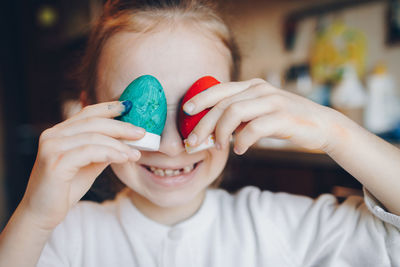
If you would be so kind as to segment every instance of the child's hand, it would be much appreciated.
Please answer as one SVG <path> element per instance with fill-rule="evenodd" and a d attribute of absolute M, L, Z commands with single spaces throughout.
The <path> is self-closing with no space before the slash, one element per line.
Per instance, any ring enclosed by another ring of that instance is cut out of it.
<path fill-rule="evenodd" d="M 223 83 L 212 87 L 195 96 L 183 106 L 187 114 L 195 114 L 209 107 L 213 107 L 202 119 L 194 129 L 188 139 L 191 146 L 201 143 L 209 134 L 215 132 L 217 147 L 224 147 L 228 145 L 231 134 L 235 132 L 234 150 L 238 154 L 242 154 L 261 137 L 270 137 L 284 139 L 288 139 L 294 143 L 308 149 L 318 149 L 325 150 L 333 143 L 332 128 L 339 127 L 339 120 L 349 120 L 332 109 L 317 104 L 303 97 L 275 88 L 261 79 L 253 79 L 248 81 Z"/>
<path fill-rule="evenodd" d="M 112 119 L 125 110 L 125 106 L 118 101 L 88 106 L 71 118 L 44 131 L 40 137 L 38 153 L 31 175 L 26 192 L 20 205 L 41 227 L 51 229 L 61 222 L 69 210 L 89 189 L 99 174 L 111 163 L 121 163 L 138 160 L 141 153 L 116 139 L 135 140 L 140 139 L 144 134 L 144 130 L 131 124 Z"/>
<path fill-rule="evenodd" d="M 189 114 L 195 114 L 209 107 L 213 107 L 200 121 L 189 136 L 187 141 L 192 145 L 199 144 L 210 134 L 214 132 L 217 143 L 222 147 L 227 146 L 232 132 L 236 133 L 234 148 L 236 153 L 242 154 L 261 137 L 271 137 L 291 140 L 294 143 L 306 148 L 323 150 L 348 172 L 364 185 L 390 212 L 400 215 L 400 196 L 399 192 L 400 184 L 400 164 L 400 150 L 367 131 L 337 111 L 317 104 L 304 98 L 273 87 L 261 79 L 254 79 L 247 81 L 218 84 L 196 95 L 184 105 L 184 110 Z"/>

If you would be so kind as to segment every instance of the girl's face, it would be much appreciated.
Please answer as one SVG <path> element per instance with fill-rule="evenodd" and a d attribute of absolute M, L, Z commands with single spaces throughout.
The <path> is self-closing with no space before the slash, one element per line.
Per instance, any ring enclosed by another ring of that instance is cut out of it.
<path fill-rule="evenodd" d="M 156 152 L 148 152 L 142 151 L 142 156 L 138 162 L 131 162 L 123 164 L 112 164 L 112 168 L 121 181 L 138 194 L 160 207 L 173 207 L 189 203 L 201 194 L 217 178 L 224 168 L 228 155 L 228 149 L 221 150 L 211 149 L 192 154 L 187 154 L 177 127 L 177 118 L 179 103 L 184 94 L 195 81 L 205 75 L 210 75 L 222 82 L 230 81 L 230 55 L 229 51 L 218 38 L 193 26 L 182 26 L 160 28 L 147 33 L 140 34 L 127 32 L 118 33 L 109 40 L 103 50 L 98 67 L 98 78 L 96 91 L 99 102 L 117 100 L 130 82 L 141 75 L 149 74 L 155 76 L 163 86 L 167 101 L 167 121 L 161 137 L 160 149 Z M 155 174 L 153 170 L 158 174 L 165 173 L 164 177 Z"/>

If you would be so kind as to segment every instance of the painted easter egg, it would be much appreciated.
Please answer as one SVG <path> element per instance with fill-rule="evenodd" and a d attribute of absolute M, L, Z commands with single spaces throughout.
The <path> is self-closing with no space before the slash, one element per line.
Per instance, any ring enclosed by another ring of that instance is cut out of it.
<path fill-rule="evenodd" d="M 195 82 L 188 90 L 182 100 L 180 107 L 178 123 L 180 132 L 183 138 L 186 139 L 201 119 L 209 112 L 210 108 L 206 109 L 199 113 L 192 116 L 186 114 L 183 110 L 183 106 L 186 102 L 199 93 L 215 85 L 221 83 L 212 76 L 204 76 Z M 205 149 L 212 147 L 214 144 L 214 138 L 211 134 L 204 143 L 200 145 L 195 148 L 191 147 L 185 142 L 185 148 L 188 153 L 193 153 Z"/>
<path fill-rule="evenodd" d="M 210 108 L 206 109 L 199 113 L 192 116 L 189 115 L 184 112 L 182 107 L 186 102 L 199 93 L 215 85 L 221 83 L 211 76 L 205 76 L 196 81 L 188 90 L 183 98 L 180 106 L 179 117 L 179 125 L 180 133 L 185 140 L 191 132 L 204 115 L 207 114 Z"/>
<path fill-rule="evenodd" d="M 119 101 L 130 100 L 132 103 L 131 111 L 117 118 L 122 121 L 128 122 L 145 129 L 146 133 L 142 139 L 134 141 L 125 141 L 126 143 L 135 147 L 141 150 L 155 151 L 159 149 L 160 141 L 160 137 L 165 125 L 167 112 L 167 104 L 165 94 L 161 84 L 154 76 L 148 75 L 144 75 L 137 78 L 128 85 L 120 97 Z"/>

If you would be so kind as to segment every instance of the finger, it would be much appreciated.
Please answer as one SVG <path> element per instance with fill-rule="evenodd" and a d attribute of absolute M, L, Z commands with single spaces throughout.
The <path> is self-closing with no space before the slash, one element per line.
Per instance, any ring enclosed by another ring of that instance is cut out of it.
<path fill-rule="evenodd" d="M 126 154 L 127 154 L 130 159 L 135 160 L 140 154 L 137 150 L 114 138 L 100 134 L 96 133 L 84 133 L 79 135 L 70 136 L 49 140 L 46 145 L 49 146 L 53 146 L 53 152 L 56 148 L 58 152 L 64 152 L 81 146 L 88 145 L 99 145 L 108 146 Z"/>
<path fill-rule="evenodd" d="M 73 149 L 66 152 L 60 155 L 53 165 L 55 169 L 58 168 L 67 172 L 71 172 L 75 174 L 82 168 L 91 164 L 104 163 L 110 164 L 111 163 L 123 163 L 128 161 L 129 159 L 128 155 L 108 146 L 96 145 L 85 145 Z M 138 160 L 139 158 L 135 159 Z"/>
<path fill-rule="evenodd" d="M 79 134 L 84 133 L 97 133 L 109 136 L 118 139 L 137 140 L 143 137 L 145 133 L 145 130 L 130 123 L 124 122 L 117 120 L 106 118 L 93 117 L 89 117 L 81 120 L 74 121 L 67 125 L 57 125 L 56 130 L 53 137 L 59 136 L 70 136 Z"/>
<path fill-rule="evenodd" d="M 286 122 L 279 113 L 273 113 L 268 115 L 257 118 L 248 123 L 243 129 L 236 134 L 234 142 L 234 150 L 236 154 L 240 155 L 246 152 L 249 147 L 258 141 L 261 137 L 269 137 L 274 138 L 287 139 L 291 137 L 291 133 L 287 132 L 288 127 L 285 127 Z"/>
<path fill-rule="evenodd" d="M 88 121 L 92 118 L 98 117 L 102 118 L 106 118 L 110 119 L 123 114 L 129 111 L 132 107 L 132 103 L 128 100 L 124 101 L 116 101 L 101 103 L 93 105 L 87 106 L 83 109 L 76 115 L 71 118 L 64 121 L 46 130 L 41 134 L 40 141 L 60 136 L 63 136 L 62 130 L 78 121 Z M 143 128 L 127 123 L 125 123 L 135 131 L 138 131 L 140 138 L 144 135 L 145 131 Z M 133 138 L 135 138 L 135 134 Z"/>
<path fill-rule="evenodd" d="M 227 108 L 217 123 L 215 130 L 215 136 L 217 141 L 220 145 L 222 149 L 223 148 L 228 145 L 230 137 L 237 128 L 243 123 L 248 122 L 257 118 L 258 117 L 271 113 L 275 111 L 275 106 L 268 101 L 268 96 L 262 98 L 246 100 L 234 103 Z"/>
<path fill-rule="evenodd" d="M 65 121 L 70 122 L 87 118 L 92 117 L 96 117 L 113 118 L 119 116 L 124 113 L 129 111 L 132 107 L 132 103 L 128 100 L 126 101 L 116 101 L 100 103 L 92 105 L 89 105 L 85 107 L 78 113 L 74 116 Z"/>
<path fill-rule="evenodd" d="M 88 166 L 81 168 L 75 178 L 71 184 L 70 190 L 71 198 L 76 200 L 77 201 L 71 204 L 73 205 L 77 203 L 82 197 L 88 191 L 95 181 L 104 170 L 107 167 L 108 163 L 95 163 Z"/>
<path fill-rule="evenodd" d="M 219 119 L 222 115 L 224 111 L 224 110 L 218 107 L 214 107 L 201 119 L 189 135 L 187 139 L 187 140 L 191 146 L 195 146 L 202 143 L 210 134 L 214 132 L 215 127 Z"/>
<path fill-rule="evenodd" d="M 249 89 L 225 99 L 216 105 L 201 119 L 192 132 L 196 137 L 194 138 L 188 138 L 188 140 L 196 140 L 196 144 L 190 143 L 193 146 L 205 140 L 215 129 L 218 122 L 220 118 L 227 108 L 232 108 L 234 103 L 241 102 L 245 103 L 245 100 L 257 101 L 256 107 L 262 105 L 261 112 L 264 107 L 263 103 L 264 99 L 267 105 L 268 98 L 262 98 L 262 100 L 256 100 L 263 96 L 268 96 L 272 94 L 270 92 L 266 92 L 264 84 L 258 84 Z M 238 114 L 242 113 L 242 109 L 239 105 Z M 232 114 L 236 118 L 237 118 L 236 114 Z M 254 110 L 250 103 L 251 109 Z M 269 110 L 265 110 L 266 113 Z M 266 106 L 269 108 L 271 106 Z M 234 109 L 230 111 L 234 111 Z"/>
<path fill-rule="evenodd" d="M 185 103 L 186 104 L 182 107 L 187 114 L 194 115 L 198 113 L 207 108 L 211 107 L 215 105 L 219 102 L 226 98 L 239 93 L 255 85 L 264 83 L 266 87 L 270 87 L 264 80 L 260 79 L 253 79 L 249 80 L 240 82 L 231 82 L 218 84 L 209 88 L 208 90 L 203 91 L 195 96 Z"/>

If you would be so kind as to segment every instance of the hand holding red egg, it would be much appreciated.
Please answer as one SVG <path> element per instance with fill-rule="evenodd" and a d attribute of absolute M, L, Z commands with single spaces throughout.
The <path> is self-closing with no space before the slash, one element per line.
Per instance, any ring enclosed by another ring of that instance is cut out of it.
<path fill-rule="evenodd" d="M 338 112 L 315 103 L 305 98 L 274 87 L 261 79 L 252 79 L 252 80 L 237 82 L 217 83 L 206 91 L 201 87 L 194 87 L 192 94 L 186 95 L 182 105 L 185 112 L 192 115 L 190 118 L 195 118 L 192 123 L 185 124 L 187 120 L 182 120 L 182 134 L 189 146 L 197 146 L 206 140 L 209 135 L 214 133 L 216 141 L 215 148 L 223 148 L 228 146 L 231 137 L 235 132 L 234 151 L 238 154 L 243 154 L 247 149 L 261 138 L 266 137 L 291 140 L 294 144 L 310 149 L 327 150 L 336 143 L 338 138 L 335 132 L 333 122 L 343 126 L 349 121 Z"/>

